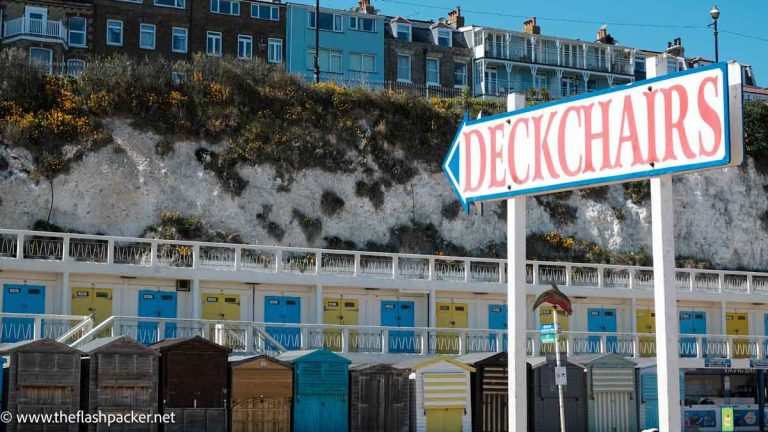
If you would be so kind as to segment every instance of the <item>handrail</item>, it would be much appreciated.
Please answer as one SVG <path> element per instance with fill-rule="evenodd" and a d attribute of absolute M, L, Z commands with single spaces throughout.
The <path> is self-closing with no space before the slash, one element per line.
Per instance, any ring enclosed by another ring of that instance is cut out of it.
<path fill-rule="evenodd" d="M 90 330 L 93 325 L 93 316 L 88 316 L 79 323 L 74 327 L 60 337 L 55 340 L 63 343 L 70 339 L 74 335 L 80 331 L 84 329 Z"/>
<path fill-rule="evenodd" d="M 28 261 L 71 262 L 81 264 L 126 266 L 123 268 L 173 268 L 181 270 L 197 270 L 251 272 L 336 276 L 359 278 L 440 281 L 463 283 L 504 284 L 506 280 L 506 260 L 494 258 L 474 258 L 418 254 L 394 253 L 249 244 L 241 244 L 170 240 L 0 229 L 0 262 L 8 263 L 6 267 L 11 269 L 13 262 Z M 529 285 L 546 285 L 554 281 L 561 285 L 602 288 L 609 286 L 625 289 L 648 289 L 653 286 L 653 267 L 592 263 L 573 263 L 558 261 L 525 261 Z M 759 272 L 678 268 L 676 272 L 676 285 L 679 290 L 724 293 L 768 295 L 768 273 Z"/>

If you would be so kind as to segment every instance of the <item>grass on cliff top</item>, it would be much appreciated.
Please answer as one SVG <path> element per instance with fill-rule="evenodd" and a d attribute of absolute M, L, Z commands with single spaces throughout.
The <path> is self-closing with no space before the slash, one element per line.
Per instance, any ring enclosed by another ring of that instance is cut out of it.
<path fill-rule="evenodd" d="M 226 149 L 215 156 L 217 167 L 208 167 L 220 177 L 230 176 L 238 164 L 274 164 L 280 176 L 288 178 L 302 169 L 318 168 L 331 172 L 349 172 L 372 169 L 393 182 L 404 183 L 417 173 L 416 161 L 436 171 L 466 110 L 475 116 L 480 109 L 487 115 L 503 110 L 503 103 L 469 99 L 426 99 L 407 94 L 359 88 L 346 89 L 332 84 L 309 84 L 278 67 L 256 60 L 247 62 L 229 58 L 194 57 L 188 62 L 168 62 L 161 59 L 136 61 L 118 55 L 90 63 L 79 77 L 60 77 L 46 76 L 28 63 L 25 53 L 11 49 L 0 51 L 0 132 L 6 145 L 28 147 L 42 166 L 42 161 L 55 159 L 45 168 L 50 177 L 66 169 L 68 161 L 63 148 L 66 144 L 86 152 L 101 136 L 100 120 L 109 117 L 128 117 L 137 126 L 149 129 L 165 137 L 198 139 L 226 143 Z M 181 82 L 172 81 L 172 71 L 184 74 Z M 244 186 L 230 180 L 232 192 Z"/>

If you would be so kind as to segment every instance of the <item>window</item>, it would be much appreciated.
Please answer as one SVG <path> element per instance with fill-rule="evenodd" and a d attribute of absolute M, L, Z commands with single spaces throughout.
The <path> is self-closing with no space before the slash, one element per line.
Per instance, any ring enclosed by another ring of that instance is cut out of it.
<path fill-rule="evenodd" d="M 188 49 L 188 29 L 185 28 L 173 27 L 172 32 L 172 51 L 176 53 L 187 53 Z"/>
<path fill-rule="evenodd" d="M 278 21 L 279 19 L 279 8 L 274 6 L 270 6 L 257 4 L 251 4 L 251 17 L 253 18 Z"/>
<path fill-rule="evenodd" d="M 74 76 L 79 76 L 83 71 L 85 67 L 85 61 L 78 59 L 69 59 L 66 64 L 67 68 L 66 71 L 67 75 Z"/>
<path fill-rule="evenodd" d="M 321 30 L 325 30 L 339 32 L 343 31 L 342 24 L 342 16 L 338 14 L 320 12 L 319 27 Z M 309 11 L 308 18 L 308 27 L 314 29 L 316 20 L 314 11 Z"/>
<path fill-rule="evenodd" d="M 435 58 L 426 58 L 427 84 L 432 85 L 440 85 L 439 70 L 439 59 Z"/>
<path fill-rule="evenodd" d="M 239 1 L 235 0 L 211 0 L 210 12 L 228 15 L 233 15 L 240 16 L 240 5 Z"/>
<path fill-rule="evenodd" d="M 399 23 L 395 25 L 397 29 L 396 31 L 396 35 L 399 40 L 411 41 L 411 29 L 412 31 L 411 25 Z"/>
<path fill-rule="evenodd" d="M 118 20 L 107 20 L 107 45 L 116 46 L 123 46 L 123 22 Z"/>
<path fill-rule="evenodd" d="M 342 55 L 340 51 L 324 49 L 320 48 L 319 55 L 320 70 L 323 72 L 342 73 Z M 310 48 L 307 53 L 307 68 L 311 70 L 314 69 L 315 48 Z"/>
<path fill-rule="evenodd" d="M 407 55 L 397 55 L 397 81 L 402 82 L 411 82 L 411 56 Z"/>
<path fill-rule="evenodd" d="M 282 63 L 282 51 L 283 43 L 282 39 L 274 39 L 270 38 L 268 41 L 268 62 L 273 63 Z M 314 65 L 314 59 L 312 63 Z"/>
<path fill-rule="evenodd" d="M 86 47 L 86 33 L 87 19 L 80 17 L 70 17 L 69 21 L 68 42 L 70 46 L 79 47 Z"/>
<path fill-rule="evenodd" d="M 52 66 L 53 54 L 52 50 L 48 49 L 40 48 L 30 48 L 30 52 L 29 56 L 31 64 L 40 68 L 44 72 L 49 74 L 52 73 Z"/>
<path fill-rule="evenodd" d="M 238 59 L 252 59 L 253 53 L 253 36 L 239 35 L 238 38 Z"/>
<path fill-rule="evenodd" d="M 212 56 L 221 56 L 222 51 L 222 35 L 220 32 L 216 32 L 208 31 L 207 34 L 206 47 L 206 51 L 207 55 Z"/>
<path fill-rule="evenodd" d="M 156 6 L 172 7 L 177 8 L 184 8 L 185 6 L 185 0 L 154 0 L 155 7 Z"/>
<path fill-rule="evenodd" d="M 450 47 L 452 46 L 452 31 L 445 29 L 438 29 L 437 34 L 437 41 L 439 46 Z"/>
<path fill-rule="evenodd" d="M 350 29 L 362 31 L 375 32 L 376 30 L 376 23 L 374 19 L 361 17 L 351 16 L 350 19 Z"/>
<path fill-rule="evenodd" d="M 140 24 L 140 48 L 144 49 L 155 50 L 155 37 L 156 29 L 155 25 L 151 24 Z"/>
<path fill-rule="evenodd" d="M 463 62 L 455 62 L 454 71 L 454 85 L 457 87 L 467 87 L 467 64 Z"/>
<path fill-rule="evenodd" d="M 375 55 L 370 54 L 352 53 L 350 56 L 350 70 L 353 71 L 371 73 L 375 73 Z"/>

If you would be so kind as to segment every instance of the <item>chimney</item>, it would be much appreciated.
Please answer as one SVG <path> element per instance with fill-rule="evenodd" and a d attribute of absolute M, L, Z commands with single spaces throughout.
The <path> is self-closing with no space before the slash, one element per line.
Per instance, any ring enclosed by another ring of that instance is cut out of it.
<path fill-rule="evenodd" d="M 368 14 L 374 14 L 375 12 L 374 7 L 371 5 L 370 0 L 359 0 L 359 4 L 358 11 L 361 12 Z"/>
<path fill-rule="evenodd" d="M 465 23 L 464 18 L 461 14 L 461 10 L 460 6 L 456 6 L 456 8 L 448 12 L 447 24 L 453 28 L 458 29 L 456 28 L 464 27 Z"/>
<path fill-rule="evenodd" d="M 537 24 L 537 22 L 536 17 L 532 17 L 532 18 L 525 21 L 524 20 L 524 25 L 523 32 L 531 34 L 540 34 L 540 28 Z"/>
<path fill-rule="evenodd" d="M 668 43 L 666 51 L 667 54 L 677 57 L 685 57 L 685 51 L 682 45 L 682 41 L 680 37 L 673 39 L 673 41 Z"/>
<path fill-rule="evenodd" d="M 599 28 L 599 29 L 596 36 L 596 42 L 602 43 L 605 44 L 615 44 L 615 39 L 608 33 L 607 29 L 608 28 L 604 25 Z"/>

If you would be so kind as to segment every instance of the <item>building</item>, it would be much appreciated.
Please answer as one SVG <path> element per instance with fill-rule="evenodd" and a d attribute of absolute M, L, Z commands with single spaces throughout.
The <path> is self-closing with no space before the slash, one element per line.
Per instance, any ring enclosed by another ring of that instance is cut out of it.
<path fill-rule="evenodd" d="M 535 17 L 525 21 L 521 32 L 472 25 L 462 28 L 468 45 L 473 50 L 473 93 L 482 97 L 500 97 L 512 92 L 522 92 L 534 97 L 543 99 L 564 97 L 602 89 L 631 82 L 635 79 L 635 64 L 636 49 L 616 45 L 612 36 L 602 27 L 598 32 L 596 41 L 592 42 L 542 35 Z"/>
<path fill-rule="evenodd" d="M 94 0 L 40 0 L 32 2 L 7 0 L 0 0 L 0 47 L 16 47 L 28 52 L 30 58 L 51 74 L 64 72 L 75 73 L 82 68 L 93 49 Z"/>
<path fill-rule="evenodd" d="M 311 80 L 314 80 L 316 21 L 319 25 L 320 48 L 318 57 L 322 81 L 336 81 L 341 84 L 355 84 L 380 86 L 384 83 L 384 17 L 377 14 L 368 0 L 361 0 L 359 6 L 349 11 L 321 8 L 319 19 L 316 19 L 314 7 L 306 5 L 289 3 L 286 8 L 286 31 L 288 35 L 286 58 L 286 67 L 288 71 Z"/>
<path fill-rule="evenodd" d="M 768 103 L 768 88 L 757 87 L 753 86 L 744 86 L 744 99 L 754 101 L 762 101 Z"/>
<path fill-rule="evenodd" d="M 472 54 L 462 32 L 457 29 L 464 27 L 464 18 L 459 7 L 449 12 L 447 20 L 430 21 L 412 20 L 401 17 L 387 17 L 385 28 L 385 77 L 388 83 L 393 83 L 396 88 L 403 89 L 412 88 L 424 94 L 459 96 L 472 82 L 471 72 Z"/>
<path fill-rule="evenodd" d="M 171 60 L 179 60 L 190 57 L 193 53 L 204 53 L 211 56 L 231 55 L 246 60 L 256 57 L 274 63 L 282 63 L 284 55 L 285 27 L 285 6 L 277 2 L 240 2 L 232 0 L 135 0 L 129 1 L 95 0 L 97 13 L 95 36 L 95 53 L 102 55 L 125 53 L 134 57 L 141 57 L 158 55 Z"/>

